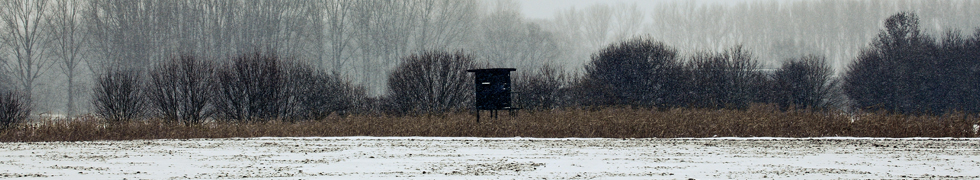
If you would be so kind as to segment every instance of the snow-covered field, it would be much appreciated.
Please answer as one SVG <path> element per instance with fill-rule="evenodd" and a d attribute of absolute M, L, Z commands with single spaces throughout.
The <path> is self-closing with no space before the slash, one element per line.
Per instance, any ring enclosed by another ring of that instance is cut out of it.
<path fill-rule="evenodd" d="M 68 142 L 22 143 L 0 143 L 0 177 L 32 179 L 320 179 L 550 179 L 706 179 L 732 178 L 745 179 L 770 178 L 810 179 L 845 178 L 912 178 L 921 177 L 980 178 L 980 139 L 932 138 L 720 138 L 698 139 L 573 139 L 507 138 L 354 137 L 329 137 L 325 138 L 256 138 Z"/>

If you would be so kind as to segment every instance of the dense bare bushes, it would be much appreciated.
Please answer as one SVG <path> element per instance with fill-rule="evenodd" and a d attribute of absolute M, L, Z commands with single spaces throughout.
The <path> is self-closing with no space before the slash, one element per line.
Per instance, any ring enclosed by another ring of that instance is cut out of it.
<path fill-rule="evenodd" d="M 142 89 L 144 80 L 138 71 L 130 70 L 123 70 L 115 68 L 107 68 L 107 71 L 99 75 L 96 81 L 93 91 L 93 113 L 110 122 L 115 123 L 144 117 L 144 108 L 146 97 Z"/>
<path fill-rule="evenodd" d="M 31 107 L 30 100 L 23 94 L 8 90 L 0 89 L 0 130 L 2 130 L 12 126 L 27 119 L 32 109 Z"/>
<path fill-rule="evenodd" d="M 638 38 L 611 45 L 601 50 L 592 56 L 592 61 L 586 64 L 584 78 L 580 80 L 581 92 L 583 104 L 595 106 L 624 105 L 642 106 L 646 107 L 675 105 L 680 104 L 672 97 L 678 97 L 677 91 L 681 84 L 681 71 L 682 65 L 678 59 L 676 50 L 659 42 L 647 39 Z"/>
<path fill-rule="evenodd" d="M 570 81 L 571 87 L 555 91 L 568 92 L 578 104 L 589 106 L 630 106 L 667 108 L 678 107 L 743 109 L 754 103 L 775 103 L 784 109 L 791 107 L 804 108 L 824 108 L 839 100 L 833 97 L 838 87 L 830 69 L 823 60 L 815 56 L 806 56 L 788 63 L 774 71 L 763 69 L 757 59 L 739 45 L 720 53 L 704 52 L 692 56 L 686 63 L 682 63 L 676 56 L 673 49 L 655 41 L 639 38 L 612 45 L 594 55 L 583 76 Z M 529 79 L 548 79 L 545 77 L 529 77 Z"/>
<path fill-rule="evenodd" d="M 739 45 L 723 52 L 714 54 L 705 52 L 694 56 L 688 63 L 688 85 L 685 90 L 691 93 L 686 95 L 690 101 L 686 103 L 690 106 L 709 108 L 731 108 L 740 109 L 747 108 L 749 104 L 757 102 L 765 102 L 767 79 L 766 74 L 756 70 L 761 69 L 757 59 L 753 58 L 751 54 Z"/>
<path fill-rule="evenodd" d="M 516 81 L 513 86 L 518 95 L 515 100 L 518 107 L 530 110 L 548 110 L 572 105 L 572 100 L 569 95 L 569 77 L 557 67 L 549 65 L 544 65 L 533 73 L 529 73 L 526 71 L 521 71 L 524 73 L 516 75 Z"/>
<path fill-rule="evenodd" d="M 232 57 L 224 66 L 214 66 L 214 61 L 201 59 L 192 55 L 182 55 L 168 60 L 149 69 L 148 78 L 144 79 L 139 72 L 109 68 L 97 80 L 95 94 L 96 115 L 113 123 L 128 120 L 152 118 L 170 122 L 190 124 L 199 124 L 209 118 L 232 121 L 256 121 L 314 119 L 322 118 L 334 113 L 351 114 L 364 97 L 364 89 L 349 82 L 335 74 L 319 71 L 304 63 L 284 60 L 274 54 L 266 54 L 255 52 Z"/>
<path fill-rule="evenodd" d="M 474 67 L 473 58 L 459 51 L 453 53 L 436 51 L 428 51 L 418 54 L 414 54 L 403 59 L 402 63 L 389 75 L 388 86 L 389 93 L 388 97 L 395 107 L 394 113 L 405 114 L 419 114 L 438 113 L 467 108 L 473 100 L 473 80 L 465 71 Z"/>
<path fill-rule="evenodd" d="M 288 79 L 287 65 L 275 55 L 256 52 L 239 55 L 226 62 L 226 66 L 222 67 L 217 74 L 217 87 L 215 105 L 221 119 L 243 121 L 279 119 L 286 118 L 295 104 Z"/>
<path fill-rule="evenodd" d="M 6 61 L 0 60 L 0 130 L 3 130 L 27 119 L 33 109 L 30 97 L 17 91 L 13 85 L 13 81 L 10 80 L 8 76 L 7 65 Z"/>
<path fill-rule="evenodd" d="M 797 59 L 790 60 L 772 74 L 772 102 L 784 109 L 792 107 L 797 108 L 804 108 L 825 109 L 837 107 L 842 105 L 841 98 L 835 97 L 841 95 L 839 91 L 839 81 L 833 77 L 833 71 L 824 58 L 812 55 L 808 55 Z"/>
<path fill-rule="evenodd" d="M 149 71 L 149 82 L 146 87 L 146 94 L 150 111 L 150 114 L 162 119 L 188 123 L 199 123 L 213 113 L 212 101 L 215 75 L 215 67 L 212 62 L 200 59 L 191 55 L 182 55 L 163 62 Z"/>
<path fill-rule="evenodd" d="M 310 65 L 301 62 L 284 60 L 274 54 L 251 53 L 238 56 L 232 59 L 227 66 L 221 67 L 217 72 L 217 79 L 215 104 L 219 119 L 243 121 L 265 121 L 277 119 L 282 120 L 294 120 L 323 118 L 332 113 L 347 114 L 353 112 L 354 108 L 363 98 L 365 93 L 362 87 L 356 86 L 334 74 L 312 69 Z"/>
<path fill-rule="evenodd" d="M 887 18 L 884 23 L 885 27 L 873 41 L 868 49 L 863 50 L 859 56 L 849 67 L 844 77 L 844 90 L 854 103 L 855 108 L 867 110 L 885 110 L 900 113 L 927 114 L 940 114 L 950 111 L 965 111 L 973 113 L 980 112 L 980 107 L 975 105 L 980 102 L 980 96 L 977 95 L 980 90 L 980 54 L 977 53 L 980 48 L 980 29 L 973 37 L 965 38 L 954 32 L 948 32 L 941 42 L 937 42 L 925 34 L 920 32 L 918 17 L 913 13 L 903 12 Z"/>
<path fill-rule="evenodd" d="M 292 83 L 296 85 L 294 92 L 298 107 L 294 110 L 295 119 L 322 119 L 332 114 L 348 115 L 362 112 L 357 105 L 365 103 L 366 91 L 363 87 L 355 85 L 350 82 L 343 79 L 337 73 L 330 73 L 314 69 L 308 66 L 295 66 L 292 70 L 290 77 Z"/>

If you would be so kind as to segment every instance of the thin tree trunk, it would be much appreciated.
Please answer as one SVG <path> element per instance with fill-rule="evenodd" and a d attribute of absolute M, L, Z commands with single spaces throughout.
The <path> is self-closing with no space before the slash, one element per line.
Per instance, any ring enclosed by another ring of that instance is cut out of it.
<path fill-rule="evenodd" d="M 69 69 L 68 82 L 68 87 L 67 85 L 68 93 L 68 99 L 66 111 L 66 119 L 70 121 L 74 112 L 74 104 L 73 81 L 74 75 L 73 70 Z"/>

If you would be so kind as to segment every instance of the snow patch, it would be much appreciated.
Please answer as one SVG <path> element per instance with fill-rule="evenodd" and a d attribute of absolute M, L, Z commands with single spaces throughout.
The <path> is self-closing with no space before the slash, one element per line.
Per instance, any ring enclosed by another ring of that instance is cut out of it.
<path fill-rule="evenodd" d="M 269 179 L 395 179 L 413 178 L 432 179 L 719 179 L 748 179 L 771 178 L 784 179 L 869 178 L 980 178 L 980 169 L 971 158 L 980 155 L 980 138 L 874 138 L 852 137 L 790 138 L 768 137 L 667 138 L 537 138 L 518 137 L 496 138 L 462 137 L 269 137 L 251 138 L 62 142 L 0 143 L 0 177 L 19 177 L 69 179 L 240 179 L 248 178 Z"/>

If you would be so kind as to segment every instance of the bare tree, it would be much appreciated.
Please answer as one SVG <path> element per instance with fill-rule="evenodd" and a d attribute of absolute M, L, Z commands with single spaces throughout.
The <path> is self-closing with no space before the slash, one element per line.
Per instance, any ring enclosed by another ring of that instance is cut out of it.
<path fill-rule="evenodd" d="M 636 3 L 630 4 L 621 3 L 616 5 L 613 11 L 615 11 L 614 16 L 615 21 L 612 38 L 609 40 L 615 41 L 619 41 L 636 36 L 641 32 L 644 25 L 644 21 L 647 16 L 644 11 L 638 8 Z"/>
<path fill-rule="evenodd" d="M 434 51 L 427 51 L 404 58 L 402 63 L 389 75 L 388 85 L 389 91 L 388 97 L 392 99 L 400 113 L 422 114 L 443 112 L 465 108 L 468 102 L 472 100 L 472 87 L 466 71 L 474 66 L 473 58 L 460 51 L 454 53 Z"/>
<path fill-rule="evenodd" d="M 172 50 L 161 41 L 172 39 L 171 34 L 163 30 L 173 25 L 162 22 L 168 17 L 162 17 L 167 11 L 161 7 L 165 4 L 157 1 L 142 0 L 124 1 L 92 0 L 88 2 L 88 8 L 85 14 L 87 29 L 91 36 L 90 47 L 96 57 L 93 62 L 89 62 L 89 66 L 92 72 L 107 72 L 108 70 L 98 69 L 103 67 L 144 70 L 150 67 L 145 64 L 152 64 L 151 60 L 158 59 L 165 59 L 164 52 Z"/>
<path fill-rule="evenodd" d="M 214 75 L 215 67 L 210 61 L 203 60 L 191 55 L 180 55 L 162 63 L 150 71 L 149 76 L 149 83 L 146 87 L 146 93 L 147 99 L 154 112 L 154 114 L 168 120 L 190 124 L 201 123 L 202 120 L 209 117 L 212 113 L 211 109 Z"/>
<path fill-rule="evenodd" d="M 294 119 L 321 119 L 334 113 L 341 115 L 348 115 L 354 113 L 356 105 L 360 103 L 365 96 L 366 91 L 363 87 L 357 86 L 344 79 L 340 78 L 339 74 L 320 71 L 314 69 L 305 64 L 295 64 L 289 68 L 289 84 L 294 86 L 291 94 L 297 102 L 294 112 Z"/>
<path fill-rule="evenodd" d="M 385 84 L 387 80 L 385 72 L 399 64 L 401 58 L 418 51 L 462 48 L 476 43 L 471 43 L 469 33 L 478 19 L 478 9 L 476 1 L 467 0 L 461 1 L 431 0 L 422 1 L 355 1 L 351 7 L 351 31 L 353 36 L 351 46 L 353 61 L 353 69 L 358 69 L 354 75 L 360 83 L 368 86 L 370 95 L 383 95 Z"/>
<path fill-rule="evenodd" d="M 687 66 L 690 75 L 691 81 L 686 90 L 693 93 L 688 95 L 692 96 L 690 104 L 707 108 L 744 108 L 753 102 L 760 102 L 760 89 L 758 86 L 764 84 L 758 81 L 765 77 L 762 73 L 755 70 L 760 69 L 758 61 L 754 59 L 751 54 L 740 46 L 736 46 L 722 53 L 702 53 L 693 57 Z"/>
<path fill-rule="evenodd" d="M 938 82 L 936 64 L 938 64 L 934 51 L 938 49 L 932 39 L 920 32 L 917 15 L 909 12 L 902 12 L 887 18 L 884 23 L 885 29 L 881 31 L 871 44 L 870 48 L 862 51 L 860 56 L 853 62 L 844 78 L 845 84 L 845 90 L 858 109 L 879 109 L 907 113 L 937 113 L 941 111 L 934 100 L 943 99 L 935 97 L 934 93 Z"/>
<path fill-rule="evenodd" d="M 591 99 L 590 105 L 598 105 L 602 106 L 615 105 L 652 106 L 664 107 L 678 104 L 672 100 L 679 95 L 673 94 L 680 85 L 682 80 L 680 76 L 682 65 L 674 48 L 665 45 L 661 42 L 648 39 L 638 38 L 611 45 L 594 54 L 591 61 L 585 66 L 585 82 L 597 83 L 592 84 L 593 88 L 583 89 L 586 96 L 582 99 Z"/>
<path fill-rule="evenodd" d="M 22 93 L 18 93 L 15 91 L 11 91 L 0 88 L 0 130 L 2 130 L 11 127 L 15 124 L 23 121 L 27 119 L 32 109 L 30 101 Z"/>
<path fill-rule="evenodd" d="M 539 67 L 545 64 L 556 62 L 561 53 L 561 44 L 555 34 L 544 30 L 541 26 L 535 23 L 527 22 L 520 16 L 519 12 L 508 10 L 504 7 L 499 7 L 506 10 L 500 10 L 493 12 L 482 19 L 480 29 L 477 33 L 479 40 L 475 42 L 474 46 L 477 50 L 476 55 L 491 65 L 497 67 Z"/>
<path fill-rule="evenodd" d="M 636 37 L 640 34 L 645 20 L 646 14 L 634 4 L 619 3 L 614 5 L 598 4 L 579 9 L 572 8 L 556 13 L 554 21 L 544 26 L 548 32 L 554 33 L 558 40 L 563 41 L 559 45 L 562 56 L 560 59 L 574 63 L 579 63 L 584 64 L 588 63 L 590 53 L 597 51 L 612 43 L 623 41 Z"/>
<path fill-rule="evenodd" d="M 844 89 L 857 109 L 882 110 L 901 113 L 926 114 L 940 114 L 953 111 L 977 112 L 978 92 L 978 75 L 980 71 L 977 51 L 980 37 L 980 30 L 970 38 L 965 38 L 954 31 L 948 31 L 938 42 L 920 29 L 920 21 L 915 13 L 901 12 L 885 18 L 884 27 L 870 44 L 850 66 L 844 77 Z"/>
<path fill-rule="evenodd" d="M 585 41 L 592 49 L 597 49 L 603 46 L 609 40 L 613 14 L 614 13 L 612 7 L 605 5 L 595 5 L 589 7 L 584 11 L 585 15 L 583 16 Z"/>
<path fill-rule="evenodd" d="M 531 110 L 546 110 L 560 107 L 566 104 L 566 91 L 569 80 L 562 68 L 551 65 L 544 65 L 533 73 L 527 73 L 519 74 L 514 84 L 514 88 L 518 94 L 516 99 L 518 107 Z"/>
<path fill-rule="evenodd" d="M 385 80 L 383 71 L 398 64 L 397 59 L 411 51 L 409 40 L 413 31 L 413 26 L 418 17 L 411 9 L 416 8 L 415 2 L 409 1 L 361 1 L 356 8 L 356 22 L 365 22 L 363 23 L 357 23 L 356 30 L 358 37 L 358 44 L 360 52 L 360 73 L 358 76 L 362 78 L 362 82 L 372 87 L 371 94 L 382 94 Z"/>
<path fill-rule="evenodd" d="M 0 37 L 3 43 L 13 56 L 12 63 L 8 62 L 7 66 L 20 88 L 28 98 L 32 98 L 33 89 L 36 84 L 36 80 L 43 75 L 53 62 L 50 58 L 45 57 L 46 43 L 49 43 L 49 34 L 44 32 L 46 27 L 44 20 L 47 15 L 46 11 L 49 4 L 47 0 L 14 0 L 12 1 L 2 1 L 2 12 L 0 12 L 4 33 Z"/>
<path fill-rule="evenodd" d="M 12 84 L 8 76 L 6 61 L 7 60 L 0 56 L 0 91 L 7 91 L 13 89 L 13 88 L 9 86 Z M 0 46 L 1 49 L 3 47 L 1 46 Z"/>
<path fill-rule="evenodd" d="M 93 103 L 94 113 L 111 123 L 132 120 L 143 117 L 144 113 L 145 97 L 142 90 L 143 82 L 139 72 L 132 70 L 124 70 L 117 68 L 110 68 L 106 67 L 107 71 L 100 74 L 96 80 L 93 98 Z"/>
<path fill-rule="evenodd" d="M 6 62 L 0 59 L 0 130 L 2 130 L 26 119 L 33 109 L 30 99 L 26 98 L 23 93 L 19 92 L 20 90 L 12 86 L 12 81 L 9 77 L 4 67 Z"/>
<path fill-rule="evenodd" d="M 290 109 L 294 107 L 290 96 L 287 72 L 284 72 L 283 63 L 279 57 L 273 54 L 264 54 L 256 52 L 241 55 L 232 59 L 227 66 L 221 67 L 217 72 L 217 78 L 215 106 L 217 111 L 222 118 L 241 121 L 262 120 L 280 119 L 287 118 Z"/>
<path fill-rule="evenodd" d="M 50 45 L 52 53 L 58 60 L 59 67 L 61 71 L 67 78 L 67 96 L 66 113 L 67 117 L 71 118 L 75 111 L 75 86 L 74 82 L 78 73 L 77 68 L 84 60 L 83 55 L 87 34 L 83 30 L 83 25 L 81 21 L 82 11 L 81 3 L 76 1 L 64 0 L 55 0 L 52 11 L 47 21 L 52 42 Z"/>
<path fill-rule="evenodd" d="M 774 72 L 772 76 L 774 81 L 773 96 L 773 101 L 782 108 L 812 108 L 823 109 L 835 105 L 834 99 L 835 91 L 839 84 L 837 80 L 833 78 L 833 71 L 824 58 L 813 55 L 803 56 L 803 57 L 791 60 Z"/>
<path fill-rule="evenodd" d="M 957 110 L 969 112 L 980 112 L 980 108 L 974 104 L 980 104 L 980 27 L 973 34 L 967 37 L 963 37 L 959 32 L 955 31 L 946 32 L 941 42 L 941 48 L 938 53 L 939 62 L 936 74 L 940 74 L 941 91 L 946 97 L 934 100 L 943 104 L 946 111 L 953 110 Z"/>
<path fill-rule="evenodd" d="M 314 14 L 316 18 L 314 23 L 322 22 L 321 29 L 317 30 L 313 34 L 315 39 L 322 40 L 314 45 L 320 48 L 321 52 L 321 56 L 326 56 L 319 59 L 318 67 L 325 70 L 326 64 L 330 64 L 329 69 L 335 72 L 341 72 L 346 66 L 350 65 L 354 40 L 354 36 L 353 27 L 354 25 L 352 8 L 356 5 L 357 1 L 347 0 L 327 0 L 321 3 L 323 10 L 310 10 Z"/>
<path fill-rule="evenodd" d="M 464 48 L 465 44 L 477 23 L 478 18 L 478 5 L 476 1 L 470 0 L 427 0 L 422 2 L 421 15 L 421 20 L 416 26 L 420 27 L 414 40 L 417 44 L 415 49 L 425 50 L 438 49 L 451 49 Z"/>

